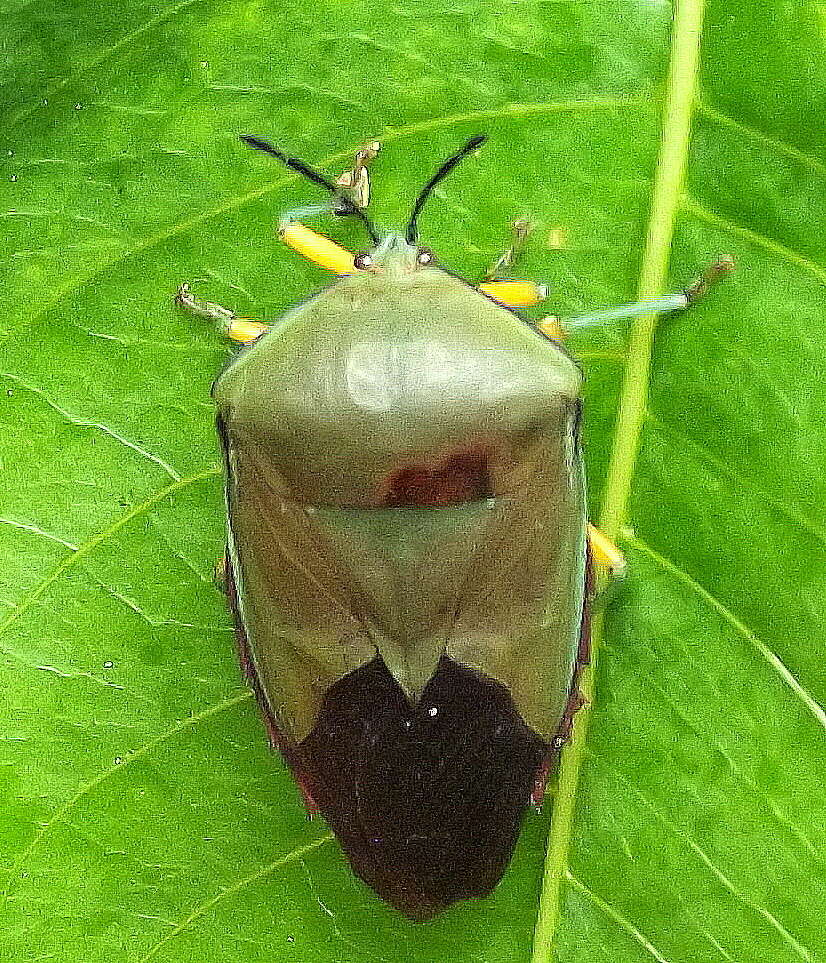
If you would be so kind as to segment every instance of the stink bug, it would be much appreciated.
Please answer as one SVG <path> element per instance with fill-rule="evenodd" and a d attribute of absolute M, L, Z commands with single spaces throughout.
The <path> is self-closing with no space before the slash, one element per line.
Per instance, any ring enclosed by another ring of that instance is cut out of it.
<path fill-rule="evenodd" d="M 418 196 L 405 232 L 379 234 L 357 201 L 369 197 L 365 157 L 338 184 L 360 184 L 359 194 L 349 193 L 308 166 L 255 138 L 243 138 L 331 192 L 332 211 L 359 218 L 371 238 L 371 251 L 355 256 L 297 221 L 309 208 L 283 219 L 280 233 L 286 242 L 341 277 L 270 327 L 197 299 L 184 284 L 177 300 L 193 311 L 220 320 L 230 337 L 249 344 L 224 370 L 212 386 L 226 475 L 228 534 L 225 574 L 243 668 L 254 690 L 274 745 L 281 750 L 312 811 L 323 813 L 358 876 L 412 920 L 428 920 L 458 899 L 489 894 L 507 868 L 528 803 L 538 802 L 581 701 L 576 681 L 588 657 L 588 610 L 592 559 L 621 564 L 618 552 L 587 524 L 585 481 L 580 447 L 581 371 L 559 342 L 558 318 L 533 325 L 511 310 L 540 296 L 536 284 L 491 280 L 477 288 L 436 266 L 432 253 L 418 244 L 417 219 L 435 184 L 485 139 L 477 136 L 440 167 Z M 628 305 L 606 315 L 618 317 L 686 307 L 724 267 L 722 261 L 691 289 L 659 302 Z M 569 319 L 571 324 L 599 320 L 606 312 Z"/>

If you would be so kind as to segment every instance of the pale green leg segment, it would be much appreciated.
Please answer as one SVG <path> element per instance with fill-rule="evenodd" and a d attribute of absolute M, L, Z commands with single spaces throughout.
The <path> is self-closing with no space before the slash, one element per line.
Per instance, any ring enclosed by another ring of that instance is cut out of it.
<path fill-rule="evenodd" d="M 689 303 L 685 293 L 681 293 L 648 301 L 635 302 L 608 309 L 595 311 L 569 317 L 562 317 L 559 322 L 568 330 L 599 324 L 612 320 L 625 319 L 630 319 L 651 314 L 661 314 L 685 309 Z"/>
<path fill-rule="evenodd" d="M 289 225 L 303 220 L 308 217 L 325 216 L 329 216 L 335 214 L 337 210 L 334 200 L 333 202 L 313 204 L 290 210 L 283 213 L 279 219 L 279 230 L 282 230 Z"/>
<path fill-rule="evenodd" d="M 729 257 L 721 257 L 707 268 L 705 272 L 683 291 L 660 298 L 646 301 L 633 302 L 613 308 L 596 311 L 559 319 L 564 329 L 569 330 L 619 319 L 632 319 L 653 314 L 664 314 L 685 309 L 691 306 L 703 297 L 711 286 L 732 271 L 734 267 L 733 259 Z"/>

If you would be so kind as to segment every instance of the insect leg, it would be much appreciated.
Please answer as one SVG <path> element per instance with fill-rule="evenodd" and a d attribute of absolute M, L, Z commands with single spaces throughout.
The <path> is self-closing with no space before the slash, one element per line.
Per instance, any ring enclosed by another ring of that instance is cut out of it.
<path fill-rule="evenodd" d="M 490 266 L 484 276 L 484 281 L 490 281 L 497 280 L 502 271 L 511 268 L 520 257 L 525 247 L 527 239 L 535 226 L 525 217 L 520 217 L 513 222 L 510 242 L 504 251 Z"/>
<path fill-rule="evenodd" d="M 617 546 L 602 532 L 594 526 L 589 523 L 588 528 L 588 539 L 595 566 L 599 569 L 606 570 L 612 576 L 620 577 L 624 574 L 626 566 L 625 556 Z"/>
<path fill-rule="evenodd" d="M 279 219 L 279 232 L 286 226 L 297 221 L 300 221 L 307 217 L 326 215 L 332 215 L 336 210 L 334 202 L 327 202 L 307 205 L 284 212 Z"/>
<path fill-rule="evenodd" d="M 533 306 L 548 297 L 548 286 L 530 281 L 510 280 L 500 280 L 498 281 L 485 281 L 477 286 L 480 291 L 495 301 L 508 307 L 524 307 Z"/>
<path fill-rule="evenodd" d="M 370 198 L 370 183 L 368 165 L 377 155 L 381 149 L 381 144 L 376 140 L 359 149 L 355 157 L 353 167 L 343 172 L 336 181 L 337 185 L 346 189 L 353 202 L 362 210 L 368 206 Z M 338 207 L 335 213 L 344 213 Z"/>
<path fill-rule="evenodd" d="M 186 281 L 178 289 L 175 300 L 178 305 L 188 312 L 200 317 L 217 322 L 221 333 L 229 339 L 242 344 L 248 344 L 256 340 L 269 329 L 269 325 L 262 322 L 237 317 L 234 312 L 213 302 L 204 301 L 192 294 L 190 286 Z"/>
<path fill-rule="evenodd" d="M 279 227 L 279 236 L 289 246 L 312 262 L 340 276 L 356 273 L 353 253 L 347 250 L 325 236 L 313 231 L 297 221 L 290 221 L 283 219 Z"/>
<path fill-rule="evenodd" d="M 501 255 L 490 266 L 478 286 L 479 290 L 492 299 L 508 307 L 526 307 L 535 305 L 547 297 L 548 291 L 547 285 L 539 284 L 529 281 L 512 280 L 499 277 L 501 273 L 514 265 L 523 251 L 527 238 L 534 227 L 527 218 L 522 217 L 514 221 L 512 227 L 512 237 L 509 245 Z"/>
<path fill-rule="evenodd" d="M 348 211 L 342 206 L 340 199 L 333 197 L 329 203 L 313 205 L 290 211 L 283 215 L 279 223 L 279 235 L 284 242 L 309 260 L 340 276 L 354 273 L 353 254 L 328 238 L 308 228 L 300 222 L 304 217 L 325 214 L 347 215 Z M 335 183 L 345 190 L 357 207 L 362 210 L 368 206 L 370 195 L 370 184 L 368 166 L 381 149 L 380 143 L 376 141 L 366 145 L 357 152 L 352 169 L 345 170 Z"/>
<path fill-rule="evenodd" d="M 546 335 L 554 340 L 561 340 L 565 333 L 573 329 L 620 319 L 628 319 L 688 309 L 704 296 L 712 285 L 730 273 L 735 266 L 732 257 L 724 256 L 714 262 L 694 281 L 682 291 L 661 298 L 629 303 L 624 305 L 565 318 L 550 316 L 540 322 L 539 327 Z"/>

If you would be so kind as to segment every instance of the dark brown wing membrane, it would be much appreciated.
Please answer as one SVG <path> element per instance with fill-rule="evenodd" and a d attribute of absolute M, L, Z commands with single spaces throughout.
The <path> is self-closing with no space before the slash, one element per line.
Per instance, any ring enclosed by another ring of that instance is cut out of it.
<path fill-rule="evenodd" d="M 228 595 L 235 619 L 241 665 L 257 697 L 273 745 L 281 750 L 312 812 L 320 810 L 336 835 L 354 871 L 384 899 L 414 921 L 428 921 L 459 899 L 489 895 L 508 866 L 529 800 L 539 801 L 547 774 L 555 767 L 560 747 L 568 737 L 573 717 L 581 702 L 577 680 L 590 655 L 587 594 L 578 653 L 567 706 L 556 738 L 549 745 L 524 723 L 504 685 L 443 657 L 420 702 L 413 708 L 379 657 L 342 678 L 327 692 L 315 728 L 299 745 L 279 731 L 250 656 L 236 598 L 231 562 L 227 560 Z"/>
<path fill-rule="evenodd" d="M 412 707 L 379 657 L 336 683 L 329 692 L 314 730 L 295 751 L 298 767 L 312 795 L 338 837 L 357 875 L 406 916 L 419 921 L 430 919 L 456 900 L 488 894 L 498 883 L 511 857 L 537 771 L 549 747 L 523 722 L 504 686 L 443 657 L 420 702 Z"/>

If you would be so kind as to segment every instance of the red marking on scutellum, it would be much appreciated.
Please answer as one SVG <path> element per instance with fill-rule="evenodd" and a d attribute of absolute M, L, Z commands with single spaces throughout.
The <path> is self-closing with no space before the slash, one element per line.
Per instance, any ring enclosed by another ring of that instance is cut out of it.
<path fill-rule="evenodd" d="M 473 449 L 454 452 L 432 464 L 409 463 L 398 468 L 387 477 L 381 487 L 381 504 L 391 507 L 445 507 L 490 497 L 493 493 L 488 468 L 488 452 L 483 450 Z"/>

